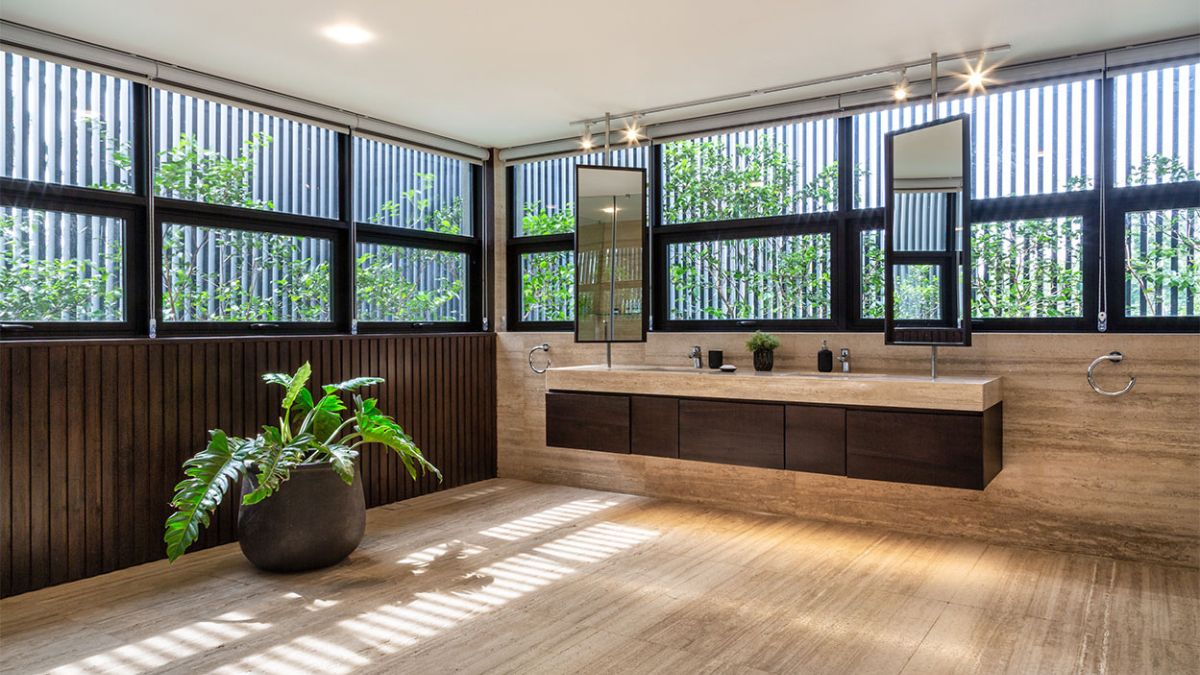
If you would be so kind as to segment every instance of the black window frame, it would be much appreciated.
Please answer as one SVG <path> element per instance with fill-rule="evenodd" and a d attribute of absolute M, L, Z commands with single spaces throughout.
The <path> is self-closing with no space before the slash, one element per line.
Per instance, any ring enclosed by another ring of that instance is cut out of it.
<path fill-rule="evenodd" d="M 506 231 L 506 324 L 507 331 L 517 332 L 574 332 L 574 319 L 562 321 L 529 321 L 522 318 L 522 305 L 523 292 L 521 266 L 521 257 L 526 254 L 574 251 L 574 232 L 543 235 L 517 235 L 518 218 L 524 217 L 512 206 L 516 204 L 516 184 L 515 177 L 516 165 L 509 165 L 505 169 L 507 215 L 505 227 Z"/>
<path fill-rule="evenodd" d="M 1124 242 L 1127 213 L 1134 212 L 1190 208 L 1200 208 L 1200 180 L 1140 186 L 1115 187 L 1116 95 L 1113 75 L 1102 79 L 1103 129 L 1103 182 L 1101 186 L 1104 212 L 1105 269 L 1104 274 L 1108 332 L 1138 333 L 1155 332 L 1177 332 L 1200 333 L 1200 316 L 1182 317 L 1130 317 L 1125 315 L 1125 257 Z M 1176 65 L 1179 60 L 1160 63 L 1143 64 L 1139 69 L 1148 70 Z M 1195 62 L 1187 58 L 1184 62 Z"/>
<path fill-rule="evenodd" d="M 132 121 L 133 184 L 130 193 L 0 177 L 0 206 L 117 217 L 124 221 L 124 321 L 92 322 L 11 321 L 0 326 L 0 340 L 60 338 L 250 335 L 295 335 L 483 332 L 483 310 L 487 288 L 482 274 L 486 237 L 484 216 L 486 210 L 483 166 L 469 161 L 471 197 L 463 218 L 469 218 L 470 235 L 451 235 L 353 221 L 353 135 L 337 131 L 337 218 L 325 218 L 155 196 L 152 183 L 153 139 L 151 100 L 154 91 L 149 84 L 133 82 Z M 321 322 L 164 322 L 162 314 L 162 226 L 169 223 L 324 238 L 331 241 L 330 288 L 330 320 Z M 447 250 L 467 254 L 466 320 L 453 322 L 354 322 L 355 307 L 356 243 L 360 240 L 381 244 Z"/>

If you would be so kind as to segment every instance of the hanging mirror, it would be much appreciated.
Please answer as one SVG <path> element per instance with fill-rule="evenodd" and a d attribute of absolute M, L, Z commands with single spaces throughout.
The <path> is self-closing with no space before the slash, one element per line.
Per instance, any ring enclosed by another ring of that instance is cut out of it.
<path fill-rule="evenodd" d="M 644 310 L 648 290 L 645 271 L 648 267 L 645 216 L 645 171 L 641 169 L 581 165 L 576 168 L 575 292 L 575 342 L 642 342 L 646 340 L 647 316 Z"/>
<path fill-rule="evenodd" d="M 971 175 L 970 117 L 963 114 L 888 134 L 885 143 L 885 343 L 901 345 L 970 345 L 970 179 Z"/>

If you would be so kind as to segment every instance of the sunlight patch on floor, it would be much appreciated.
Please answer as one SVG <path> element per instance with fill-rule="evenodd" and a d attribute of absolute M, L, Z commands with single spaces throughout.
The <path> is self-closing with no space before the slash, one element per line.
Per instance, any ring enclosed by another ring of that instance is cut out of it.
<path fill-rule="evenodd" d="M 480 534 L 505 541 L 513 541 L 552 529 L 619 504 L 617 500 L 585 499 L 578 500 L 518 519 L 481 531 Z"/>

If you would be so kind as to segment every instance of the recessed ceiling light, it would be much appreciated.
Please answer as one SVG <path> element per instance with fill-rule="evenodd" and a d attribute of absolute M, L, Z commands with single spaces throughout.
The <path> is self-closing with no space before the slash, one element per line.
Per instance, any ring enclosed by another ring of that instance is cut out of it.
<path fill-rule="evenodd" d="M 373 34 L 358 26 L 351 24 L 333 24 L 322 29 L 322 34 L 326 37 L 338 43 L 349 45 L 356 45 L 365 43 L 370 41 L 374 38 Z"/>

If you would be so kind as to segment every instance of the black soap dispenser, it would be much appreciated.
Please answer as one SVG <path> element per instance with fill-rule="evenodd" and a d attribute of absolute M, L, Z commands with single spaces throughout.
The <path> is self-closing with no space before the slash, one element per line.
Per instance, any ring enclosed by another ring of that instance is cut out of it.
<path fill-rule="evenodd" d="M 833 368 L 833 354 L 828 348 L 825 340 L 822 341 L 822 346 L 818 353 L 817 367 L 819 372 L 831 372 Z"/>

